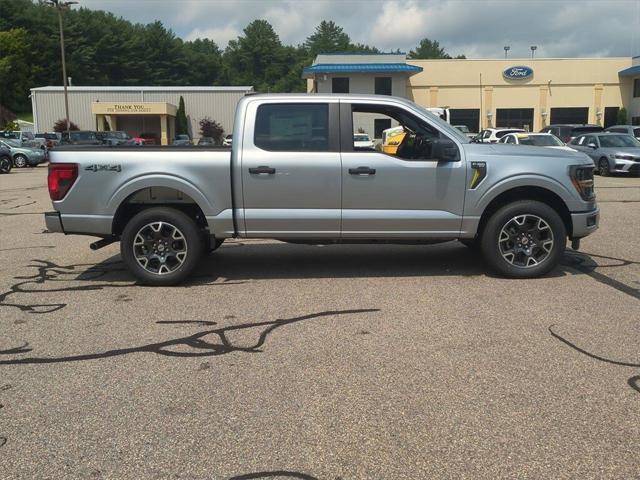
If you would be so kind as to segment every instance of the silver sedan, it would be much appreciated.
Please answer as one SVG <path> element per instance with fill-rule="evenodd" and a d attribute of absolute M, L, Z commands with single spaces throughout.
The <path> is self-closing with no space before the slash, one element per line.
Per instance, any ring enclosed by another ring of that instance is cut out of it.
<path fill-rule="evenodd" d="M 569 146 L 586 154 L 591 157 L 598 173 L 603 176 L 607 176 L 613 173 L 631 174 L 640 175 L 640 142 L 632 136 L 628 135 L 608 133 L 592 133 L 577 137 L 570 142 Z"/>

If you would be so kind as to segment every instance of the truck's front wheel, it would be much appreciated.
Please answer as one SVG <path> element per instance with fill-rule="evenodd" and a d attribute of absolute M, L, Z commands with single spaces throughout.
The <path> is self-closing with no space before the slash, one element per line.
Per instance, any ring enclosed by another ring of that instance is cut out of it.
<path fill-rule="evenodd" d="M 554 209 L 543 203 L 537 201 L 525 200 L 515 202 L 499 209 L 489 219 L 482 234 L 481 247 L 485 258 L 491 267 L 501 274 L 513 278 L 530 278 L 544 275 L 558 264 L 563 254 L 566 243 L 566 229 L 560 216 Z"/>
<path fill-rule="evenodd" d="M 144 210 L 133 217 L 126 225 L 121 237 L 121 255 L 129 270 L 143 283 L 149 285 L 173 285 L 181 282 L 190 274 L 197 264 L 204 250 L 204 244 L 203 237 L 195 222 L 182 212 L 174 209 L 161 207 Z"/>

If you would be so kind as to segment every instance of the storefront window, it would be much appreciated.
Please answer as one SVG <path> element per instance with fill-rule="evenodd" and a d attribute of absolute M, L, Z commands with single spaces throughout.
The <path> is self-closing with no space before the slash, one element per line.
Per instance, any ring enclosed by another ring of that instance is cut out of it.
<path fill-rule="evenodd" d="M 636 78 L 635 80 L 634 78 L 634 83 L 633 94 L 634 98 L 636 97 L 640 97 L 640 78 Z"/>

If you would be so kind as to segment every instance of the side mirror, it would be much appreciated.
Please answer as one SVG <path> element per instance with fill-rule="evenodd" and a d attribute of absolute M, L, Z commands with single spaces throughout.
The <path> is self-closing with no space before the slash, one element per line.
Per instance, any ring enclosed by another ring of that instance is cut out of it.
<path fill-rule="evenodd" d="M 432 153 L 431 157 L 436 160 L 448 162 L 454 162 L 460 160 L 458 146 L 451 140 L 447 138 L 433 140 L 432 146 Z"/>

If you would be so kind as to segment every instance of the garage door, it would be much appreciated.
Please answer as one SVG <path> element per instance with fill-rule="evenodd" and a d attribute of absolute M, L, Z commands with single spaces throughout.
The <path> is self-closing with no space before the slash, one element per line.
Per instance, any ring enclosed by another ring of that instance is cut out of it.
<path fill-rule="evenodd" d="M 450 109 L 450 121 L 451 125 L 465 125 L 469 128 L 470 132 L 479 132 L 480 109 Z"/>
<path fill-rule="evenodd" d="M 499 128 L 504 127 L 525 129 L 530 131 L 533 130 L 533 123 L 534 109 L 530 108 L 519 108 L 515 109 L 496 109 L 496 121 L 495 125 Z"/>
<path fill-rule="evenodd" d="M 588 107 L 571 107 L 567 108 L 551 108 L 551 115 L 550 124 L 584 124 L 588 123 L 588 115 L 589 111 Z"/>

